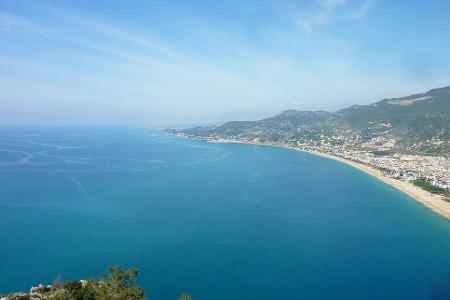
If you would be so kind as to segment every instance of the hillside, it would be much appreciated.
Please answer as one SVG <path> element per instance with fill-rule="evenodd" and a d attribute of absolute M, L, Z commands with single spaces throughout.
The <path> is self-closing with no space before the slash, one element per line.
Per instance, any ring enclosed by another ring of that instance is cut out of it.
<path fill-rule="evenodd" d="M 425 93 L 417 94 L 400 98 L 385 99 L 370 105 L 356 105 L 333 112 L 319 111 L 307 111 L 287 110 L 280 113 L 275 116 L 257 121 L 236 121 L 228 122 L 220 126 L 198 127 L 180 130 L 167 130 L 168 132 L 187 135 L 192 137 L 203 138 L 209 137 L 254 140 L 261 142 L 280 142 L 287 143 L 293 140 L 304 142 L 315 142 L 319 143 L 325 140 L 336 144 L 343 143 L 364 145 L 381 141 L 393 143 L 392 149 L 398 152 L 419 154 L 440 155 L 448 156 L 450 152 L 450 87 L 431 90 Z"/>

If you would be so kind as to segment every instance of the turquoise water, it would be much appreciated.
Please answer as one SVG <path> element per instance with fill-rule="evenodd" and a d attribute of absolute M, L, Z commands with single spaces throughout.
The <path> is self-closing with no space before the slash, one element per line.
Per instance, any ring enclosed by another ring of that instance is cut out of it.
<path fill-rule="evenodd" d="M 309 154 L 286 149 L 244 145 L 211 144 L 180 139 L 146 128 L 2 128 L 0 135 L 0 293 L 28 289 L 33 284 L 52 281 L 58 273 L 65 280 L 95 276 L 111 265 L 135 266 L 140 270 L 139 281 L 153 300 L 174 299 L 183 292 L 189 292 L 197 299 L 450 299 L 450 223 L 391 187 L 346 165 Z"/>

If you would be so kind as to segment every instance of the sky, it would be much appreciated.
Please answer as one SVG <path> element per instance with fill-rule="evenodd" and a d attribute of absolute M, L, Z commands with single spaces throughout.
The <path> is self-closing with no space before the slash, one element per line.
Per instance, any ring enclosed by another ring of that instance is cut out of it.
<path fill-rule="evenodd" d="M 397 0 L 296 0 L 150 1 L 120 1 L 104 0 L 52 1 L 0 0 L 0 125 L 143 125 L 164 126 L 174 124 L 222 122 L 229 120 L 252 120 L 270 116 L 286 109 L 333 111 L 354 104 L 368 104 L 385 98 L 398 97 L 450 85 L 450 1 Z"/>

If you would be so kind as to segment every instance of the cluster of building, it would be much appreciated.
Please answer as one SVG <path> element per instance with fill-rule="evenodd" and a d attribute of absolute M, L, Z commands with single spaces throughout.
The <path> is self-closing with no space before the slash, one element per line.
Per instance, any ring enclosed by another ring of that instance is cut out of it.
<path fill-rule="evenodd" d="M 424 179 L 434 186 L 444 189 L 450 189 L 450 159 L 442 156 L 430 156 L 397 154 L 381 155 L 376 155 L 373 151 L 367 150 L 360 150 L 365 148 L 363 147 L 353 148 L 342 145 L 332 145 L 328 144 L 316 145 L 312 145 L 308 143 L 297 143 L 297 147 L 307 150 L 319 151 L 343 158 L 362 163 L 381 170 L 385 176 L 394 178 L 410 182 L 419 179 Z M 388 145 L 392 145 L 392 141 L 383 141 L 382 146 L 376 150 L 389 150 Z"/>

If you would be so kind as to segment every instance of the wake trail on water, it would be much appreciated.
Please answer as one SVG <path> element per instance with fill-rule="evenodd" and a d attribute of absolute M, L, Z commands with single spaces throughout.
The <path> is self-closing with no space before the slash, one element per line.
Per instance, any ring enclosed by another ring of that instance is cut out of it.
<path fill-rule="evenodd" d="M 92 202 L 96 202 L 96 199 L 93 197 L 91 195 L 83 184 L 83 183 L 79 181 L 76 177 L 73 176 L 69 176 L 70 180 L 75 184 L 77 190 L 81 195 L 84 200 L 87 200 Z"/>
<path fill-rule="evenodd" d="M 26 165 L 31 163 L 31 159 L 35 156 L 29 152 L 16 150 L 4 149 L 0 149 L 1 152 L 6 152 L 10 153 L 17 154 L 20 156 L 19 159 L 18 159 L 14 161 L 6 161 L 0 162 L 0 167 L 4 166 L 17 165 Z"/>

